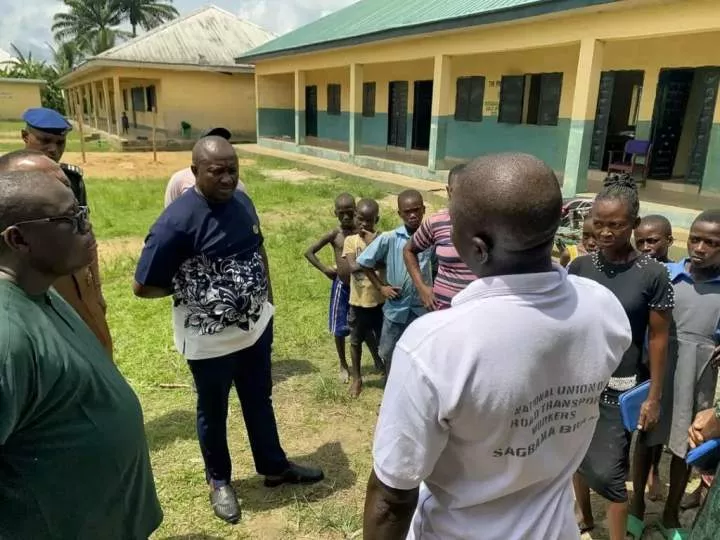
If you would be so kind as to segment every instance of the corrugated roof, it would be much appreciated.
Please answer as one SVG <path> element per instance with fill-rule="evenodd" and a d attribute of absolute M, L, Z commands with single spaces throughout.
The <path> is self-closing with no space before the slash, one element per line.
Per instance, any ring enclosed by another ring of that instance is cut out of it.
<path fill-rule="evenodd" d="M 452 21 L 458 23 L 454 27 L 506 20 L 616 1 L 612 0 L 379 0 L 361 0 L 353 4 L 243 54 L 236 55 L 239 62 L 309 50 L 316 50 L 344 44 L 353 44 L 402 35 L 412 33 L 411 29 L 421 30 L 435 26 L 436 31 L 453 27 L 449 24 L 444 27 L 438 25 Z"/>
<path fill-rule="evenodd" d="M 234 57 L 241 53 L 263 44 L 275 37 L 275 34 L 218 7 L 210 5 L 160 26 L 146 33 L 91 58 L 88 62 L 96 60 L 117 61 L 152 64 L 191 65 L 214 67 L 237 67 Z"/>

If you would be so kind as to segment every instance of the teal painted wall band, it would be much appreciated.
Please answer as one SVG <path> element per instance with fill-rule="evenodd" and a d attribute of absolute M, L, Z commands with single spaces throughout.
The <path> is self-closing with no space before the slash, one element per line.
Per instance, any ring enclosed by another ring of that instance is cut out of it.
<path fill-rule="evenodd" d="M 260 108 L 257 110 L 258 130 L 260 136 L 272 137 L 285 136 L 295 139 L 295 113 L 294 109 L 283 109 Z"/>
<path fill-rule="evenodd" d="M 339 115 L 331 115 L 324 111 L 318 111 L 318 138 L 349 142 L 350 117 L 348 112 L 343 112 Z"/>
<path fill-rule="evenodd" d="M 571 120 L 570 125 L 569 134 L 566 149 L 566 156 L 563 179 L 562 190 L 564 196 L 569 197 L 587 191 L 587 180 L 592 134 L 594 124 L 594 120 Z"/>
<path fill-rule="evenodd" d="M 446 136 L 444 157 L 466 159 L 499 152 L 525 152 L 535 155 L 547 163 L 555 170 L 562 170 L 564 166 L 571 120 L 560 118 L 557 126 L 542 126 L 523 124 L 509 124 L 497 122 L 497 117 L 484 117 L 481 122 L 472 122 L 456 121 L 451 115 L 438 118 L 438 127 L 446 129 Z"/>
<path fill-rule="evenodd" d="M 361 117 L 362 123 L 362 144 L 373 146 L 386 146 L 387 142 L 388 120 L 388 115 L 385 113 L 375 113 L 375 115 L 371 117 Z"/>

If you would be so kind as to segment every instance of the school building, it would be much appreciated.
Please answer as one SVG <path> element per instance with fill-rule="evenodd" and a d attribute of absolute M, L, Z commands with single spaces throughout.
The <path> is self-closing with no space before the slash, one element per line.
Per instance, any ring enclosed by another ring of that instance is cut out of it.
<path fill-rule="evenodd" d="M 720 0 L 408 0 L 404 2 L 363 0 L 239 56 L 235 61 L 255 64 L 259 145 L 350 162 L 362 166 L 429 179 L 444 179 L 449 166 L 480 155 L 508 151 L 528 152 L 542 158 L 558 172 L 566 196 L 588 191 L 611 163 L 620 162 L 627 141 L 638 141 L 635 174 L 648 177 L 648 187 L 679 193 L 720 193 L 720 109 L 717 98 L 720 66 Z"/>
<path fill-rule="evenodd" d="M 174 20 L 91 58 L 59 80 L 67 101 L 68 116 L 76 120 L 82 114 L 85 123 L 97 130 L 128 142 L 146 140 L 155 122 L 156 132 L 168 140 L 191 139 L 209 127 L 223 126 L 231 130 L 236 141 L 255 140 L 256 126 L 254 69 L 252 65 L 234 62 L 238 48 L 247 51 L 275 37 L 272 33 L 217 7 L 211 5 Z M 128 116 L 129 129 L 127 135 L 122 130 L 122 112 Z"/>
<path fill-rule="evenodd" d="M 0 120 L 17 120 L 21 119 L 23 113 L 29 108 L 41 107 L 41 91 L 47 83 L 43 80 L 4 78 L 0 78 Z"/>

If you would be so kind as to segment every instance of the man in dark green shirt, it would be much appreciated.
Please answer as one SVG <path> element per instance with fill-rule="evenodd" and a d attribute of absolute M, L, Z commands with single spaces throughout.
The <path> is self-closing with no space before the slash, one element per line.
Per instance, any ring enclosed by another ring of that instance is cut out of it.
<path fill-rule="evenodd" d="M 139 401 L 97 339 L 72 308 L 50 287 L 58 279 L 90 264 L 94 245 L 87 208 L 79 205 L 70 188 L 43 172 L 0 173 L 0 538 L 7 539 L 146 540 L 163 520 L 155 490 Z"/>

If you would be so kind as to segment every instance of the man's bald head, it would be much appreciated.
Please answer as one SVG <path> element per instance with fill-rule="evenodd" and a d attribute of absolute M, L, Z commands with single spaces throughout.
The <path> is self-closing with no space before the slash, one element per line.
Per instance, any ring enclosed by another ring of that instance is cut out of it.
<path fill-rule="evenodd" d="M 22 149 L 8 153 L 0 157 L 0 173 L 7 172 L 29 172 L 40 171 L 45 172 L 65 185 L 70 186 L 69 180 L 58 163 L 54 161 L 43 153 L 38 151 L 26 149 Z"/>
<path fill-rule="evenodd" d="M 230 155 L 236 155 L 234 148 L 227 140 L 219 136 L 208 136 L 198 140 L 193 149 L 192 154 L 192 161 L 195 166 L 201 161 L 214 159 L 218 157 L 226 157 Z"/>
<path fill-rule="evenodd" d="M 45 172 L 40 170 L 30 171 L 0 171 L 0 232 L 18 222 L 51 216 L 54 210 L 53 201 L 58 195 L 58 190 L 65 191 L 66 188 L 59 186 L 54 178 Z"/>
<path fill-rule="evenodd" d="M 487 275 L 493 265 L 512 268 L 514 260 L 518 261 L 539 256 L 544 259 L 546 253 L 549 260 L 555 234 L 559 225 L 562 205 L 562 197 L 558 181 L 552 169 L 539 159 L 530 155 L 513 153 L 488 156 L 476 159 L 466 165 L 459 173 L 450 206 L 456 247 L 464 260 L 477 275 Z"/>
<path fill-rule="evenodd" d="M 234 147 L 225 139 L 218 136 L 208 136 L 200 139 L 193 148 L 191 169 L 196 178 L 196 188 L 207 200 L 213 203 L 224 203 L 230 201 L 233 197 L 239 181 L 238 160 Z"/>
<path fill-rule="evenodd" d="M 93 235 L 85 214 L 85 221 L 79 221 L 79 207 L 72 190 L 59 182 L 51 173 L 41 170 L 0 172 L 0 231 L 2 235 L 0 254 L 4 263 L 20 275 L 26 272 L 50 276 L 54 282 L 57 277 L 69 275 L 90 264 L 92 260 Z"/>
<path fill-rule="evenodd" d="M 0 156 L 0 172 L 6 172 L 16 170 L 17 164 L 25 162 L 41 162 L 45 160 L 55 163 L 43 153 L 39 151 L 26 149 L 20 149 Z"/>

